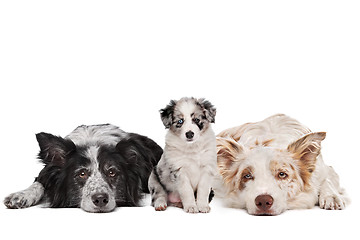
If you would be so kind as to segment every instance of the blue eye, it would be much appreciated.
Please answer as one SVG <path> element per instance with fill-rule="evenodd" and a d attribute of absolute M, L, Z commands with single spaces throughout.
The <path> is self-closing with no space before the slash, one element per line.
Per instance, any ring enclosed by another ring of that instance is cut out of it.
<path fill-rule="evenodd" d="M 179 119 L 177 123 L 179 124 L 183 124 L 184 120 L 182 119 L 180 119 L 180 121 Z"/>

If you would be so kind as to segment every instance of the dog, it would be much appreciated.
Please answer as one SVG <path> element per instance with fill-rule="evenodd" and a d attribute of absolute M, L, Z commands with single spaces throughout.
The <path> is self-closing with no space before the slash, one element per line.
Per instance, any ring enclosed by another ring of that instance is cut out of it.
<path fill-rule="evenodd" d="M 279 114 L 270 117 L 262 121 L 254 123 L 249 123 L 222 131 L 217 137 L 217 146 L 218 166 L 223 182 L 224 190 L 222 194 L 228 206 L 247 210 L 250 215 L 277 215 L 289 209 L 296 209 L 311 208 L 316 205 L 324 209 L 344 209 L 349 202 L 344 190 L 339 186 L 339 178 L 333 168 L 324 164 L 320 151 L 322 142 L 326 136 L 326 132 L 312 132 L 296 120 L 285 115 Z"/>
<path fill-rule="evenodd" d="M 150 173 L 159 160 L 162 154 L 162 148 L 149 138 L 138 134 L 125 132 L 113 125 L 106 124 L 102 125 L 80 126 L 64 138 L 43 132 L 36 135 L 40 148 L 39 158 L 45 165 L 32 185 L 28 188 L 22 191 L 14 193 L 5 198 L 4 203 L 8 208 L 26 208 L 44 202 L 47 206 L 55 208 L 80 208 L 88 212 L 111 212 L 118 206 L 137 206 L 145 193 L 149 193 L 147 185 Z"/>
<path fill-rule="evenodd" d="M 169 129 L 166 135 L 164 152 L 158 164 L 153 170 L 149 178 L 149 187 L 152 200 L 152 204 L 158 212 L 166 209 L 168 205 L 182 207 L 186 213 L 206 213 L 210 211 L 209 203 L 214 194 L 211 189 L 213 177 L 217 173 L 216 156 L 216 138 L 210 124 L 215 122 L 216 109 L 210 102 L 204 99 L 188 98 L 183 98 L 177 101 L 173 100 L 164 108 L 160 110 L 161 119 L 166 129 Z"/>

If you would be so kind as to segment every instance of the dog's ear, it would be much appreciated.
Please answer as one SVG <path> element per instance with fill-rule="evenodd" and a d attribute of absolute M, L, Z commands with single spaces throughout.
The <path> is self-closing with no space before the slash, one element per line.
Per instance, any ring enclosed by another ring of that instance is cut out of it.
<path fill-rule="evenodd" d="M 140 155 L 147 160 L 143 163 L 149 163 L 151 167 L 155 166 L 160 159 L 163 152 L 162 148 L 158 145 L 152 140 L 145 136 L 133 133 L 129 133 L 127 137 L 119 141 L 117 145 L 116 144 L 116 149 L 124 155 L 129 158 L 135 157 Z"/>
<path fill-rule="evenodd" d="M 215 123 L 216 109 L 210 102 L 202 98 L 198 100 L 198 104 L 204 109 L 205 118 L 206 117 L 210 123 Z"/>
<path fill-rule="evenodd" d="M 225 182 L 227 183 L 231 182 L 236 175 L 238 171 L 238 167 L 232 167 L 235 163 L 240 161 L 241 157 L 240 156 L 244 151 L 244 147 L 240 144 L 235 141 L 235 140 L 228 138 L 219 138 L 219 137 L 216 139 L 217 143 L 217 164 L 220 172 L 223 177 Z"/>
<path fill-rule="evenodd" d="M 157 164 L 161 157 L 163 151 L 162 148 L 153 141 L 145 136 L 133 133 L 129 133 L 127 138 L 121 140 L 116 146 L 117 151 L 121 153 L 126 160 L 127 164 L 127 170 L 131 171 L 141 180 L 142 192 L 149 193 L 148 186 L 148 179 L 151 172 L 153 168 Z"/>
<path fill-rule="evenodd" d="M 174 111 L 177 101 L 173 100 L 171 100 L 169 104 L 163 109 L 160 110 L 161 119 L 166 129 L 170 128 L 172 124 L 173 119 L 173 115 Z"/>
<path fill-rule="evenodd" d="M 316 159 L 320 153 L 321 147 L 321 141 L 325 139 L 327 133 L 323 132 L 316 132 L 314 133 L 310 133 L 305 135 L 289 145 L 287 149 L 295 160 L 298 160 L 301 176 L 306 185 L 310 176 L 315 169 Z"/>
<path fill-rule="evenodd" d="M 66 139 L 46 133 L 42 132 L 35 135 L 39 144 L 40 150 L 39 154 L 38 155 L 39 159 L 41 159 L 43 163 L 47 164 L 51 163 L 58 166 L 63 166 L 65 163 L 66 156 L 77 149 L 74 143 L 70 140 Z"/>

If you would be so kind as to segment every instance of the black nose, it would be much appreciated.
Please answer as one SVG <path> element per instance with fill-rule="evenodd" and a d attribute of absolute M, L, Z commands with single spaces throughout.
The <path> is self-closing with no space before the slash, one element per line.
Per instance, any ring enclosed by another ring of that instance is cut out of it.
<path fill-rule="evenodd" d="M 185 133 L 187 139 L 191 140 L 194 136 L 194 132 L 190 131 L 189 131 Z"/>
<path fill-rule="evenodd" d="M 109 195 L 105 193 L 98 193 L 96 194 L 95 194 L 91 197 L 93 202 L 95 206 L 99 207 L 103 207 L 107 205 L 109 201 Z"/>

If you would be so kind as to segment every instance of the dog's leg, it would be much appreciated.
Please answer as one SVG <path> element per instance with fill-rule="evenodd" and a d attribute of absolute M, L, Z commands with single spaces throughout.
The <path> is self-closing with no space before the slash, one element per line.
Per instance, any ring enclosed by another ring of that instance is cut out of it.
<path fill-rule="evenodd" d="M 335 171 L 334 171 L 332 167 L 327 167 L 328 173 L 326 178 L 320 187 L 319 200 L 319 204 L 320 208 L 321 208 L 329 210 L 339 210 L 344 209 L 346 205 L 348 202 L 348 200 L 345 194 L 345 191 L 340 187 L 339 182 L 339 178 Z"/>
<path fill-rule="evenodd" d="M 211 177 L 209 176 L 210 175 L 206 173 L 202 175 L 198 185 L 197 194 L 197 205 L 199 212 L 203 213 L 207 213 L 210 211 L 209 202 L 209 196 L 211 188 L 210 184 L 211 182 Z"/>
<path fill-rule="evenodd" d="M 166 209 L 167 207 L 167 194 L 165 190 L 161 184 L 156 176 L 156 175 L 153 170 L 150 175 L 149 180 L 148 186 L 150 191 L 152 201 L 151 199 L 151 205 L 154 206 L 156 211 L 162 211 Z"/>
<path fill-rule="evenodd" d="M 183 206 L 184 211 L 190 213 L 198 213 L 199 211 L 195 201 L 194 191 L 192 187 L 189 178 L 185 175 L 187 174 L 179 174 L 178 190 Z"/>
<path fill-rule="evenodd" d="M 4 199 L 4 203 L 6 207 L 14 209 L 19 208 L 26 208 L 35 205 L 43 198 L 44 194 L 44 188 L 42 184 L 36 181 L 31 185 L 31 186 L 26 189 L 25 190 L 14 193 L 11 194 Z"/>

